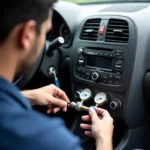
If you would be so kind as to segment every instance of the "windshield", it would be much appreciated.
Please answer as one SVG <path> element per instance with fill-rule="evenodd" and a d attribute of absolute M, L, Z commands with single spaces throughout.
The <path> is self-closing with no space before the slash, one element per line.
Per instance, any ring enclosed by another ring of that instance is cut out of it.
<path fill-rule="evenodd" d="M 98 3 L 105 2 L 145 2 L 150 1 L 150 0 L 63 0 L 66 1 L 76 3 L 89 3 L 100 2 Z"/>

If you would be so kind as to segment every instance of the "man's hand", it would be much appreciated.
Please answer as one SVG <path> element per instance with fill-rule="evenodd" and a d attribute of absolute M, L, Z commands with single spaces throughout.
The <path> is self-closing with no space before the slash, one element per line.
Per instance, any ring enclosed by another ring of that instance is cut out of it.
<path fill-rule="evenodd" d="M 112 139 L 114 126 L 113 125 L 113 120 L 107 111 L 103 109 L 97 108 L 96 109 L 97 113 L 93 108 L 90 108 L 89 113 L 91 115 L 83 116 L 82 119 L 84 121 L 91 121 L 92 123 L 92 125 L 86 124 L 81 124 L 80 127 L 85 130 L 85 135 L 92 137 L 93 136 L 96 140 L 97 145 L 97 149 L 106 149 L 111 150 L 112 148 Z"/>
<path fill-rule="evenodd" d="M 67 103 L 69 103 L 70 102 L 68 98 L 65 93 L 66 92 L 64 92 L 60 89 L 58 88 L 54 85 L 48 85 L 50 86 L 45 86 L 45 87 L 33 90 L 26 91 L 22 91 L 22 93 L 28 100 L 29 98 L 30 103 L 33 105 L 46 105 L 48 106 L 48 110 L 47 113 L 52 113 L 50 112 L 57 113 L 62 108 L 65 113 L 67 110 Z"/>

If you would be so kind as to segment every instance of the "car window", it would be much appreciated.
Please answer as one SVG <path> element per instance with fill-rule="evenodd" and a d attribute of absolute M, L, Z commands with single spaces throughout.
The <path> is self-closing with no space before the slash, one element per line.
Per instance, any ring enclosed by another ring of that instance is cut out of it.
<path fill-rule="evenodd" d="M 100 3 L 109 2 L 145 2 L 150 1 L 150 0 L 145 1 L 147 0 L 63 0 L 66 1 L 76 3 L 92 3 L 96 2 Z"/>

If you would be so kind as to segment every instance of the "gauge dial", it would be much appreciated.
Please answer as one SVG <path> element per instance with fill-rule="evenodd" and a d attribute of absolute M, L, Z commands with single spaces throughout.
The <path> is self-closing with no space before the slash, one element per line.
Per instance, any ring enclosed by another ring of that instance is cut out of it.
<path fill-rule="evenodd" d="M 96 104 L 101 105 L 107 102 L 107 95 L 105 93 L 101 92 L 99 93 L 95 96 L 94 100 Z"/>
<path fill-rule="evenodd" d="M 92 95 L 91 90 L 87 89 L 84 89 L 80 94 L 80 99 L 83 100 L 88 100 Z"/>

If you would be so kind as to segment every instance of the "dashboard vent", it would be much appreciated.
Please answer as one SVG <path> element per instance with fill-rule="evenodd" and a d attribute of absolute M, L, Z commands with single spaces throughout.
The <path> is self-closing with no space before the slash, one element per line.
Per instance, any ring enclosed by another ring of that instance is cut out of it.
<path fill-rule="evenodd" d="M 107 42 L 111 42 L 124 43 L 128 43 L 129 37 L 129 29 L 128 22 L 124 20 L 116 19 L 110 19 L 108 25 L 106 33 L 105 41 Z"/>
<path fill-rule="evenodd" d="M 96 41 L 97 40 L 98 32 L 100 24 L 101 19 L 90 19 L 86 21 L 83 27 L 81 34 L 80 39 L 85 40 Z"/>

